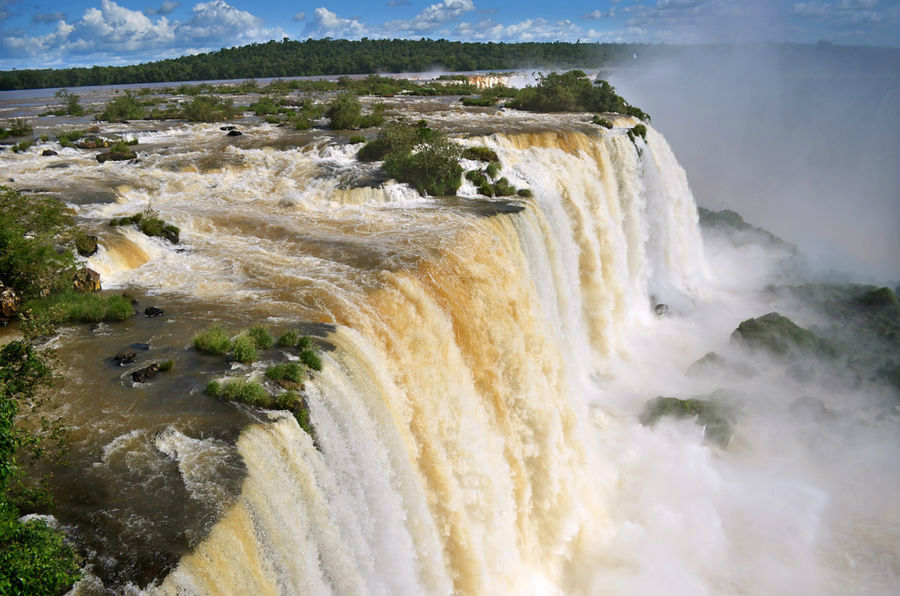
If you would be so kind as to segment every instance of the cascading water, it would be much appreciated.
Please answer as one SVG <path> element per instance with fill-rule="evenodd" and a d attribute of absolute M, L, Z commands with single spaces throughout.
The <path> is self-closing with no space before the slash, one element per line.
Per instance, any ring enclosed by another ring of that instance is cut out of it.
<path fill-rule="evenodd" d="M 283 151 L 268 146 L 279 130 L 262 124 L 235 146 L 214 126 L 186 126 L 138 134 L 142 145 L 154 148 L 139 164 L 96 164 L 72 148 L 60 151 L 69 168 L 53 170 L 37 154 L 3 158 L 20 185 L 64 191 L 76 183 L 104 189 L 101 200 L 72 200 L 79 216 L 100 234 L 102 249 L 87 263 L 101 273 L 105 288 L 124 288 L 171 304 L 165 323 L 131 322 L 130 335 L 181 358 L 192 333 L 213 319 L 231 325 L 249 320 L 286 328 L 310 320 L 327 331 L 323 370 L 306 386 L 315 440 L 288 415 L 254 413 L 199 395 L 206 379 L 223 372 L 197 357 L 171 399 L 135 389 L 123 405 L 121 380 L 71 377 L 68 414 L 95 477 L 109 483 L 149 478 L 203 513 L 204 523 L 179 530 L 192 516 L 184 513 L 167 530 L 181 539 L 173 559 L 139 564 L 169 572 L 139 581 L 113 565 L 118 588 L 132 580 L 154 594 L 692 594 L 892 593 L 900 562 L 889 546 L 900 533 L 900 511 L 886 498 L 900 485 L 895 474 L 853 465 L 895 438 L 895 427 L 879 427 L 858 444 L 806 440 L 804 427 L 769 419 L 805 391 L 829 392 L 828 406 L 867 413 L 868 402 L 837 383 L 793 377 L 768 361 L 753 361 L 764 381 L 685 375 L 688 365 L 711 349 L 731 355 L 727 335 L 741 319 L 770 310 L 772 299 L 745 284 L 719 283 L 723 270 L 707 267 L 695 206 L 684 173 L 662 136 L 648 127 L 646 140 L 625 135 L 634 121 L 621 117 L 609 131 L 561 117 L 502 112 L 491 116 L 429 111 L 428 119 L 456 132 L 462 143 L 495 149 L 512 186 L 532 189 L 534 198 L 487 200 L 467 181 L 455 198 L 422 198 L 406 186 L 378 180 L 377 166 L 357 162 L 354 147 L 315 137 Z M 709 392 L 724 386 L 762 397 L 738 399 L 743 418 L 728 453 L 703 444 L 701 428 L 683 420 L 647 429 L 638 422 L 640 408 L 652 396 Z M 109 228 L 104 222 L 149 206 L 182 229 L 181 249 L 128 228 Z M 838 486 L 846 474 L 875 487 L 853 506 Z M 114 521 L 140 536 L 155 503 Z M 100 327 L 89 337 L 71 337 L 72 353 L 110 330 Z M 733 264 L 740 256 L 717 249 L 715 264 Z M 874 530 L 865 510 L 876 511 L 884 522 Z M 655 305 L 666 304 L 673 317 L 655 317 Z M 97 583 L 84 582 L 75 590 L 91 594 Z M 777 457 L 783 447 L 794 456 L 787 464 Z M 259 365 L 236 373 L 261 375 Z M 832 467 L 812 464 L 824 456 Z"/>

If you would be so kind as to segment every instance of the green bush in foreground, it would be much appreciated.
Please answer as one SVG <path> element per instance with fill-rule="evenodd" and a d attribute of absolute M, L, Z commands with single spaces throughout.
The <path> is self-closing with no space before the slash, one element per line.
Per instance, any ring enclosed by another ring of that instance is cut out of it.
<path fill-rule="evenodd" d="M 274 344 L 274 341 L 272 337 L 268 332 L 265 327 L 258 325 L 250 328 L 246 333 L 253 341 L 257 349 L 263 350 L 271 348 Z"/>
<path fill-rule="evenodd" d="M 296 383 L 300 383 L 303 378 L 303 370 L 298 362 L 287 362 L 269 366 L 266 371 L 267 378 L 276 381 L 287 380 Z"/>
<path fill-rule="evenodd" d="M 490 162 L 499 162 L 499 157 L 496 152 L 486 147 L 480 146 L 466 148 L 462 153 L 462 158 L 479 161 Z"/>
<path fill-rule="evenodd" d="M 235 379 L 227 381 L 221 385 L 221 391 L 219 396 L 228 401 L 235 401 L 251 405 L 261 406 L 269 403 L 269 396 L 265 389 L 259 382 L 242 379 Z"/>
<path fill-rule="evenodd" d="M 311 349 L 305 349 L 300 352 L 299 357 L 300 361 L 311 369 L 317 371 L 322 371 L 322 363 L 321 359 L 317 353 Z"/>
<path fill-rule="evenodd" d="M 236 361 L 245 364 L 249 364 L 256 360 L 258 355 L 255 342 L 249 335 L 241 334 L 232 342 L 231 356 Z"/>
<path fill-rule="evenodd" d="M 362 120 L 362 106 L 356 95 L 350 92 L 342 92 L 332 101 L 327 110 L 326 115 L 329 119 L 329 125 L 332 129 L 339 130 L 346 130 L 359 128 Z"/>
<path fill-rule="evenodd" d="M 193 342 L 196 349 L 202 352 L 215 355 L 223 355 L 229 352 L 232 346 L 230 339 L 220 325 L 212 325 L 205 330 L 198 333 L 194 336 Z"/>

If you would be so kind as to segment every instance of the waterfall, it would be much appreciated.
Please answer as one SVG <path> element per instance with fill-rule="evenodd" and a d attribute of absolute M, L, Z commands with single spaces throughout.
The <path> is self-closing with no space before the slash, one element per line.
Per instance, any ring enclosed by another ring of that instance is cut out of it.
<path fill-rule="evenodd" d="M 438 210 L 410 235 L 427 234 L 429 246 L 407 255 L 393 232 L 404 238 L 410 224 L 406 212 L 389 206 L 398 202 L 396 189 L 355 192 L 318 186 L 318 200 L 307 194 L 291 203 L 304 213 L 313 205 L 387 204 L 363 224 L 380 243 L 366 245 L 365 260 L 380 250 L 377 262 L 401 266 L 366 268 L 365 274 L 349 273 L 363 255 L 328 269 L 262 237 L 241 245 L 240 233 L 258 229 L 247 212 L 224 214 L 230 224 L 199 222 L 190 230 L 198 245 L 238 251 L 258 268 L 277 267 L 279 284 L 316 284 L 315 316 L 338 325 L 322 371 L 307 387 L 316 445 L 290 417 L 278 415 L 244 430 L 237 445 L 248 471 L 240 496 L 207 536 L 152 593 L 365 594 L 552 594 L 572 591 L 612 535 L 602 498 L 607 488 L 592 433 L 588 401 L 610 357 L 628 352 L 625 336 L 632 329 L 653 324 L 652 306 L 659 301 L 684 309 L 702 288 L 706 272 L 695 207 L 685 176 L 664 139 L 654 130 L 633 142 L 619 129 L 603 133 L 572 130 L 495 134 L 466 141 L 495 149 L 512 184 L 534 190 L 523 211 L 482 217 L 463 211 Z M 285 308 L 289 301 L 278 293 L 250 290 L 256 298 Z M 179 200 L 174 192 L 160 198 L 172 211 Z M 227 282 L 209 291 L 228 295 Z M 177 184 L 190 187 L 187 174 Z"/>

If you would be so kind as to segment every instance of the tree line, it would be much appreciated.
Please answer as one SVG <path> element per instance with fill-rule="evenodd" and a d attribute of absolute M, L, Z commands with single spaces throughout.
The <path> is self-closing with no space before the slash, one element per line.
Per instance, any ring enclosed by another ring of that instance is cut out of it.
<path fill-rule="evenodd" d="M 416 40 L 376 40 L 364 38 L 360 40 L 308 39 L 302 42 L 285 39 L 281 42 L 271 41 L 195 55 L 125 66 L 100 66 L 58 69 L 26 69 L 0 72 L 0 90 L 64 87 L 68 88 L 89 85 L 138 84 L 161 82 L 376 73 L 381 72 L 420 72 L 438 69 L 453 71 L 496 70 L 523 68 L 595 68 L 611 65 L 653 47 L 645 44 L 538 42 L 523 43 L 463 42 L 424 39 Z"/>

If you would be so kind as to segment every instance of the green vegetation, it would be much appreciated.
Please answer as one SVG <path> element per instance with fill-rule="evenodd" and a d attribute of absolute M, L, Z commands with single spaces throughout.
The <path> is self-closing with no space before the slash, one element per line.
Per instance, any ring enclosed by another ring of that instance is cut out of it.
<path fill-rule="evenodd" d="M 30 345 L 22 341 L 13 341 L 0 348 L 0 594 L 64 594 L 81 576 L 74 550 L 65 542 L 63 533 L 50 527 L 43 520 L 33 520 L 23 523 L 19 522 L 20 512 L 10 497 L 10 483 L 22 473 L 16 457 L 19 450 L 28 449 L 35 455 L 40 453 L 47 438 L 30 432 L 18 424 L 22 409 L 31 407 L 43 389 L 51 383 L 52 372 L 45 359 Z"/>
<path fill-rule="evenodd" d="M 624 99 L 616 93 L 614 87 L 606 81 L 598 79 L 592 84 L 586 74 L 579 70 L 573 70 L 562 74 L 554 73 L 541 76 L 538 85 L 521 90 L 515 100 L 508 102 L 507 106 L 519 109 L 541 112 L 585 111 L 594 112 L 609 112 L 627 114 L 636 111 Z M 644 112 L 637 110 L 648 122 L 650 118 Z"/>
<path fill-rule="evenodd" d="M 593 120 L 592 118 L 592 123 L 600 126 L 604 128 L 609 129 L 613 128 L 613 123 L 608 119 L 601 117 L 598 115 L 594 115 Z"/>
<path fill-rule="evenodd" d="M 737 212 L 730 210 L 712 211 L 698 206 L 698 212 L 701 226 L 705 228 L 714 228 L 726 233 L 734 244 L 740 246 L 754 242 L 762 244 L 768 244 L 778 248 L 792 252 L 796 250 L 794 246 L 768 231 L 764 229 L 750 225 Z"/>
<path fill-rule="evenodd" d="M 727 410 L 723 405 L 711 400 L 697 399 L 680 399 L 672 397 L 658 397 L 647 403 L 640 419 L 641 423 L 646 426 L 653 426 L 661 417 L 688 418 L 696 417 L 698 423 L 704 427 L 704 435 L 707 440 L 724 448 L 728 445 L 731 435 L 731 424 Z"/>
<path fill-rule="evenodd" d="M 265 96 L 260 98 L 257 102 L 250 104 L 249 108 L 258 116 L 263 116 L 277 113 L 279 107 L 272 98 L 273 97 Z"/>
<path fill-rule="evenodd" d="M 273 365 L 268 367 L 266 371 L 266 377 L 276 382 L 286 380 L 295 383 L 300 383 L 303 378 L 303 370 L 298 362 L 288 362 Z"/>
<path fill-rule="evenodd" d="M 296 347 L 300 341 L 300 337 L 298 332 L 292 330 L 285 333 L 279 337 L 277 342 L 278 346 L 283 347 Z"/>
<path fill-rule="evenodd" d="M 17 119 L 9 120 L 8 123 L 9 128 L 4 128 L 0 127 L 0 139 L 11 137 L 15 137 L 24 136 L 32 134 L 33 130 L 31 126 L 26 119 L 20 118 Z"/>
<path fill-rule="evenodd" d="M 144 212 L 118 218 L 113 218 L 109 223 L 110 226 L 121 226 L 132 225 L 137 227 L 147 236 L 164 238 L 173 244 L 177 244 L 180 240 L 180 229 L 176 226 L 167 223 L 159 218 L 159 213 L 148 206 Z"/>
<path fill-rule="evenodd" d="M 12 152 L 17 153 L 23 153 L 29 149 L 33 145 L 33 141 L 27 140 L 25 141 L 21 141 L 17 143 L 11 148 Z"/>
<path fill-rule="evenodd" d="M 318 354 L 313 349 L 302 349 L 299 354 L 300 361 L 314 371 L 322 371 L 322 361 Z"/>
<path fill-rule="evenodd" d="M 740 341 L 751 348 L 767 352 L 777 356 L 787 356 L 795 352 L 828 357 L 833 357 L 838 354 L 833 342 L 820 338 L 814 333 L 797 325 L 792 321 L 776 312 L 772 312 L 760 317 L 748 319 L 742 322 L 732 334 L 732 339 Z"/>
<path fill-rule="evenodd" d="M 158 363 L 158 367 L 159 371 L 164 372 L 171 371 L 174 366 L 174 361 L 170 359 L 162 362 Z"/>
<path fill-rule="evenodd" d="M 496 99 L 486 97 L 472 98 L 466 97 L 461 99 L 462 104 L 467 107 L 490 107 L 496 105 Z"/>
<path fill-rule="evenodd" d="M 339 94 L 330 104 L 325 114 L 329 119 L 329 126 L 336 130 L 347 130 L 372 127 L 382 124 L 384 107 L 382 103 L 375 105 L 369 114 L 363 115 L 362 106 L 356 94 L 348 90 Z"/>
<path fill-rule="evenodd" d="M 194 347 L 199 351 L 215 355 L 223 355 L 229 352 L 232 346 L 230 339 L 220 325 L 213 325 L 202 331 L 196 334 L 193 339 Z"/>
<path fill-rule="evenodd" d="M 241 363 L 248 364 L 256 360 L 258 356 L 256 345 L 252 337 L 245 334 L 241 334 L 232 342 L 231 355 L 234 360 Z"/>
<path fill-rule="evenodd" d="M 627 135 L 632 142 L 635 142 L 636 137 L 641 137 L 646 143 L 646 137 L 647 131 L 646 127 L 642 124 L 638 124 L 631 128 L 627 131 Z"/>
<path fill-rule="evenodd" d="M 74 256 L 70 250 L 57 251 L 57 246 L 70 244 L 73 221 L 62 202 L 54 198 L 37 196 L 27 196 L 6 187 L 0 186 L 0 283 L 12 289 L 23 299 L 41 296 L 70 287 L 71 281 L 71 270 L 74 266 Z"/>
<path fill-rule="evenodd" d="M 130 147 L 133 143 L 120 140 L 114 142 L 109 148 L 107 152 L 101 153 L 96 156 L 98 162 L 103 163 L 107 161 L 121 161 L 135 159 L 137 155 Z M 142 230 L 144 222 L 149 224 L 151 218 L 146 218 L 142 223 Z M 165 235 L 161 233 L 151 234 L 147 235 Z M 177 243 L 177 233 L 173 242 Z"/>
<path fill-rule="evenodd" d="M 76 141 L 82 138 L 86 135 L 86 131 L 80 130 L 72 130 L 61 134 L 56 137 L 58 141 L 62 147 L 67 147 L 71 145 Z"/>
<path fill-rule="evenodd" d="M 499 158 L 496 152 L 486 147 L 480 146 L 472 147 L 464 149 L 461 155 L 462 158 L 479 161 L 490 162 L 499 162 Z"/>
<path fill-rule="evenodd" d="M 130 120 L 142 119 L 145 115 L 145 110 L 138 99 L 128 90 L 123 94 L 118 96 L 107 102 L 103 111 L 97 116 L 97 120 L 113 122 L 122 122 Z"/>
<path fill-rule="evenodd" d="M 182 106 L 183 116 L 184 119 L 192 122 L 212 122 L 233 119 L 237 114 L 232 101 L 222 98 L 206 96 L 198 96 Z"/>
<path fill-rule="evenodd" d="M 208 383 L 206 387 L 206 394 L 215 397 L 220 397 L 228 401 L 235 401 L 251 405 L 262 406 L 268 402 L 269 396 L 266 390 L 260 383 L 243 379 L 234 379 L 221 383 L 215 380 Z"/>
<path fill-rule="evenodd" d="M 533 197 L 533 193 L 532 190 L 526 188 L 522 188 L 517 190 L 517 195 L 524 198 L 528 198 Z"/>
<path fill-rule="evenodd" d="M 367 140 L 365 136 L 359 135 L 352 135 L 348 140 L 349 144 L 354 144 L 365 143 Z"/>
<path fill-rule="evenodd" d="M 246 333 L 253 341 L 256 348 L 262 350 L 271 348 L 274 344 L 274 340 L 265 327 L 257 325 L 250 328 Z"/>
<path fill-rule="evenodd" d="M 62 105 L 59 109 L 40 114 L 41 116 L 48 115 L 64 116 L 68 115 L 75 116 L 82 116 L 84 113 L 84 109 L 80 104 L 80 96 L 71 93 L 66 89 L 61 89 L 55 93 L 55 97 L 62 100 Z"/>
<path fill-rule="evenodd" d="M 51 70 L 28 69 L 0 72 L 0 90 L 48 87 L 74 87 L 83 85 L 137 84 L 166 81 L 182 81 L 387 72 L 426 72 L 438 64 L 449 71 L 502 70 L 516 68 L 567 67 L 598 67 L 632 59 L 632 53 L 647 54 L 673 52 L 672 47 L 640 44 L 580 43 L 468 43 L 443 40 L 365 39 L 355 41 L 311 38 L 303 41 L 272 41 L 142 64 L 117 67 L 105 66 Z M 469 85 L 460 80 L 446 82 L 460 86 Z M 292 81 L 275 81 L 289 88 Z"/>
<path fill-rule="evenodd" d="M 69 323 L 94 323 L 104 321 L 122 321 L 134 315 L 134 309 L 130 300 L 124 296 L 115 294 L 106 296 L 95 293 L 84 293 L 71 290 L 65 290 L 43 298 L 36 298 L 26 301 L 23 306 L 23 324 L 25 328 L 33 331 L 35 335 L 44 335 L 58 325 Z"/>
<path fill-rule="evenodd" d="M 78 230 L 75 236 L 75 244 L 78 254 L 85 257 L 93 255 L 98 250 L 98 240 L 96 236 L 90 235 Z"/>

